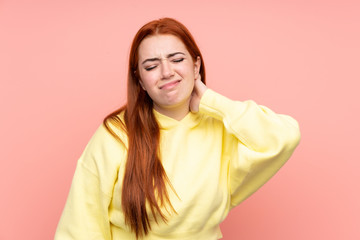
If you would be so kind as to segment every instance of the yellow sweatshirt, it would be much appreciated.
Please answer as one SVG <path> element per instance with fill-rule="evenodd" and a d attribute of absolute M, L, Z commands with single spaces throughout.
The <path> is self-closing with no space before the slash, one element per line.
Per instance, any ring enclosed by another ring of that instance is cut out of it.
<path fill-rule="evenodd" d="M 154 111 L 160 126 L 160 157 L 168 177 L 175 190 L 176 194 L 169 187 L 168 191 L 171 202 L 177 213 L 168 214 L 168 224 L 161 221 L 151 223 L 152 231 L 143 239 L 148 240 L 216 240 L 222 237 L 219 225 L 225 218 L 230 210 L 252 194 L 277 172 L 292 154 L 300 139 L 298 123 L 289 116 L 275 113 L 265 106 L 258 105 L 253 101 L 232 101 L 208 88 L 201 99 L 198 113 L 189 113 L 180 122 Z M 115 139 L 101 124 L 86 147 L 78 162 L 68 198 L 55 235 L 55 240 L 98 240 L 102 239 L 127 240 L 137 239 L 125 224 L 121 206 L 122 180 L 124 175 L 126 156 L 126 148 Z M 126 134 L 117 129 L 117 133 L 127 145 Z"/>

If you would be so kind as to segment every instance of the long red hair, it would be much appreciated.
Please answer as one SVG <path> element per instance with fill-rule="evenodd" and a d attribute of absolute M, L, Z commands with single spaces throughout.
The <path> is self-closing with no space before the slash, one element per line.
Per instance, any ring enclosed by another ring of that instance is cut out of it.
<path fill-rule="evenodd" d="M 159 34 L 170 34 L 179 38 L 184 44 L 195 62 L 198 55 L 202 63 L 199 71 L 202 80 L 205 84 L 205 71 L 204 62 L 201 53 L 190 32 L 184 25 L 172 18 L 163 18 L 161 19 L 152 21 L 146 24 L 138 31 L 133 40 L 130 52 L 129 61 L 127 91 L 127 103 L 117 110 L 105 117 L 103 122 L 108 131 L 117 139 L 122 142 L 119 136 L 109 127 L 109 121 L 118 128 L 122 128 L 127 134 L 128 139 L 126 167 L 122 187 L 122 206 L 125 218 L 125 223 L 129 225 L 131 229 L 136 235 L 137 238 L 147 234 L 151 228 L 149 217 L 145 207 L 147 203 L 157 223 L 156 214 L 159 214 L 162 220 L 166 222 L 167 220 L 160 208 L 168 204 L 174 212 L 167 192 L 166 183 L 171 185 L 159 157 L 159 147 L 160 133 L 159 126 L 152 110 L 153 103 L 147 92 L 143 90 L 139 83 L 138 66 L 138 48 L 143 39 L 149 36 Z M 117 115 L 124 111 L 124 122 Z"/>

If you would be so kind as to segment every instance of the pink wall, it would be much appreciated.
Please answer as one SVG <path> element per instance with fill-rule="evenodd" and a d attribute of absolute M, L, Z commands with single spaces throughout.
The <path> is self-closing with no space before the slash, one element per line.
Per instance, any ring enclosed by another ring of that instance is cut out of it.
<path fill-rule="evenodd" d="M 360 4 L 344 0 L 322 1 L 264 1 L 195 1 L 134 1 L 130 3 L 97 0 L 21 1 L 1 0 L 0 5 L 0 69 L 1 143 L 0 182 L 1 186 L 0 223 L 0 239 L 52 239 L 58 221 L 66 199 L 77 159 L 104 116 L 125 101 L 126 62 L 131 39 L 139 27 L 151 19 L 168 16 L 179 19 L 193 32 L 203 53 L 207 69 L 209 87 L 236 100 L 252 99 L 280 113 L 288 113 L 299 121 L 302 133 L 302 141 L 289 162 L 260 190 L 233 211 L 222 225 L 225 240 L 250 239 L 302 239 L 360 239 L 359 147 L 360 113 L 359 101 L 360 77 Z"/>

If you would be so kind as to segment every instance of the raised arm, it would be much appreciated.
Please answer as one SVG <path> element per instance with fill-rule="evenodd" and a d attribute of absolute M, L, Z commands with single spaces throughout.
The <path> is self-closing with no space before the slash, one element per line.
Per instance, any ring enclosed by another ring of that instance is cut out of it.
<path fill-rule="evenodd" d="M 233 101 L 217 93 L 210 89 L 203 93 L 200 103 L 199 111 L 223 122 L 227 134 L 225 148 L 224 150 L 229 157 L 229 188 L 231 196 L 231 207 L 236 206 L 254 192 L 273 176 L 290 157 L 298 144 L 300 139 L 300 135 L 299 126 L 296 120 L 289 116 L 275 113 L 265 106 L 258 105 L 253 101 Z"/>

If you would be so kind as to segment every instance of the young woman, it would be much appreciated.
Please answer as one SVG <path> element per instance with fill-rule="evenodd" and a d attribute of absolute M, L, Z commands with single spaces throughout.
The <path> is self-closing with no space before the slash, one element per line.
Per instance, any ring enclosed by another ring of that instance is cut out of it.
<path fill-rule="evenodd" d="M 214 240 L 222 237 L 219 225 L 225 218 L 230 210 L 239 204 L 272 177 L 289 158 L 299 142 L 300 136 L 297 121 L 286 115 L 276 114 L 268 108 L 257 104 L 253 101 L 233 101 L 206 87 L 204 61 L 198 47 L 189 31 L 179 22 L 170 18 L 164 18 L 147 23 L 140 29 L 133 40 L 129 60 L 127 103 L 123 107 L 107 116 L 96 131 L 79 159 L 66 205 L 58 226 L 55 239 L 59 240 L 72 239 L 152 239 L 156 240 L 175 239 Z"/>

